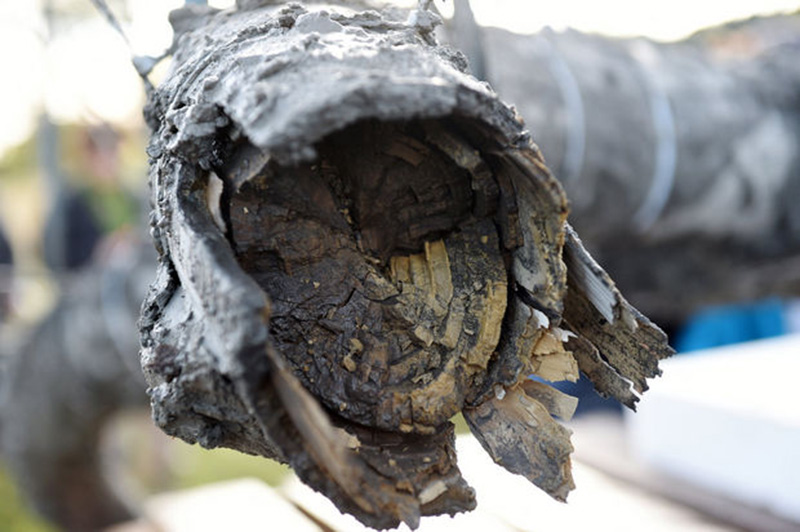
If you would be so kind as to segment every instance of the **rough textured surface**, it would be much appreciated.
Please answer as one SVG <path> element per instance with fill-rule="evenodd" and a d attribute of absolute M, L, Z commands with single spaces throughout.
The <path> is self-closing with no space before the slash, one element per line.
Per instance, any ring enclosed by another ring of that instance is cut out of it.
<path fill-rule="evenodd" d="M 288 170 L 276 168 L 247 182 L 230 200 L 231 234 L 241 265 L 269 295 L 272 302 L 271 328 L 276 345 L 305 387 L 348 420 L 384 429 L 429 432 L 459 412 L 469 391 L 482 385 L 486 367 L 497 343 L 507 300 L 507 279 L 497 231 L 490 219 L 478 219 L 472 212 L 472 194 L 468 172 L 451 169 L 452 162 L 432 146 L 414 140 L 401 124 L 372 122 L 345 129 L 319 146 L 320 157 L 313 163 Z"/>
<path fill-rule="evenodd" d="M 532 372 L 551 380 L 576 379 L 580 363 L 564 345 L 576 334 L 587 347 L 598 341 L 602 379 L 636 382 L 656 373 L 657 359 L 669 353 L 664 335 L 626 303 L 566 226 L 567 200 L 514 113 L 485 85 L 464 74 L 464 58 L 432 41 L 436 16 L 418 9 L 407 18 L 334 6 L 241 2 L 235 10 L 185 9 L 172 17 L 177 31 L 172 71 L 148 103 L 148 119 L 154 131 L 149 150 L 154 206 L 152 229 L 160 255 L 159 274 L 142 309 L 142 359 L 156 421 L 166 432 L 208 447 L 226 446 L 290 463 L 302 480 L 371 527 L 388 528 L 403 522 L 414 528 L 422 515 L 467 511 L 475 506 L 474 494 L 458 473 L 450 417 L 462 410 L 483 446 L 498 462 L 563 500 L 571 487 L 569 434 L 549 416 L 568 417 L 575 405 L 567 398 L 524 382 Z M 590 322 L 598 312 L 610 322 L 600 336 Z M 623 391 L 600 380 L 600 390 L 621 396 Z"/>
<path fill-rule="evenodd" d="M 503 396 L 487 400 L 477 407 L 465 412 L 465 417 L 471 430 L 498 464 L 513 472 L 524 476 L 537 486 L 558 500 L 565 501 L 568 494 L 575 486 L 571 474 L 570 455 L 573 449 L 569 439 L 570 431 L 553 420 L 546 408 L 520 388 L 514 387 L 507 390 Z"/>

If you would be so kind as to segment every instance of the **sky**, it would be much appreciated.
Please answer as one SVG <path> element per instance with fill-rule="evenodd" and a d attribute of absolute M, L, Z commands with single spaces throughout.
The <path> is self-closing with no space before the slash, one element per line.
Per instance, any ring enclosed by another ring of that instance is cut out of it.
<path fill-rule="evenodd" d="M 3 74 L 0 84 L 0 157 L 9 148 L 25 140 L 33 132 L 37 116 L 45 109 L 58 122 L 93 122 L 132 123 L 140 120 L 143 97 L 142 85 L 129 63 L 130 52 L 120 37 L 99 17 L 84 17 L 83 22 L 59 29 L 49 38 L 42 12 L 42 0 L 0 0 L 0 70 Z M 644 35 L 659 40 L 678 40 L 703 27 L 753 15 L 800 9 L 800 0 L 736 0 L 716 1 L 676 0 L 654 2 L 645 0 L 561 0 L 548 2 L 540 0 L 471 0 L 478 23 L 503 27 L 520 33 L 532 33 L 547 25 L 557 30 L 567 27 L 618 36 Z M 126 31 L 137 54 L 156 55 L 170 43 L 171 33 L 167 20 L 168 11 L 182 4 L 183 0 L 117 0 L 109 3 L 114 8 L 127 10 Z M 57 10 L 65 4 L 83 9 L 84 13 L 92 14 L 90 0 L 52 0 Z M 211 5 L 226 7 L 233 4 L 233 0 L 210 0 Z M 435 0 L 446 13 L 447 1 Z M 398 0 L 398 3 L 413 4 L 415 0 Z"/>

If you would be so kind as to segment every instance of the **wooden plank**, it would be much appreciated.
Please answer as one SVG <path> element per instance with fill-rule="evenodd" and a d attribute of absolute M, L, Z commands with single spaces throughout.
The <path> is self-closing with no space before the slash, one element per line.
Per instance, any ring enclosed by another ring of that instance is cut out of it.
<path fill-rule="evenodd" d="M 233 481 L 218 483 L 175 493 L 162 494 L 150 499 L 145 506 L 145 514 L 155 530 L 162 532 L 216 532 L 222 530 L 228 530 L 240 532 L 251 532 L 262 531 L 266 529 L 299 532 L 319 532 L 321 528 L 273 489 L 257 479 L 241 479 Z"/>
<path fill-rule="evenodd" d="M 571 530 L 619 531 L 624 530 L 668 531 L 683 530 L 718 532 L 736 529 L 713 522 L 689 508 L 643 490 L 636 486 L 619 480 L 579 460 L 573 461 L 573 472 L 576 488 L 570 495 L 566 504 L 555 501 L 520 476 L 511 474 L 495 465 L 473 437 L 459 437 L 457 441 L 459 463 L 465 477 L 476 489 L 479 509 L 497 516 L 516 530 L 541 532 Z M 578 448 L 592 443 L 578 440 Z"/>
<path fill-rule="evenodd" d="M 329 499 L 300 482 L 296 477 L 293 477 L 281 487 L 281 492 L 284 496 L 312 518 L 322 525 L 323 530 L 347 532 L 366 532 L 374 530 L 359 523 L 354 517 L 341 513 Z M 421 521 L 418 531 L 423 532 L 448 532 L 454 530 L 465 532 L 481 532 L 485 531 L 514 532 L 518 530 L 500 517 L 479 509 L 468 513 L 457 514 L 452 517 L 445 515 L 424 517 Z M 407 525 L 403 524 L 397 530 L 401 532 L 406 532 L 410 530 Z"/>
<path fill-rule="evenodd" d="M 637 460 L 626 438 L 622 419 L 619 415 L 599 414 L 576 419 L 571 425 L 574 432 L 573 438 L 576 448 L 576 459 L 615 480 L 650 497 L 659 497 L 667 504 L 680 505 L 688 512 L 696 512 L 697 518 L 709 522 L 720 523 L 731 529 L 741 529 L 766 532 L 793 531 L 800 530 L 800 525 L 779 517 L 767 510 L 749 505 L 659 471 Z"/>

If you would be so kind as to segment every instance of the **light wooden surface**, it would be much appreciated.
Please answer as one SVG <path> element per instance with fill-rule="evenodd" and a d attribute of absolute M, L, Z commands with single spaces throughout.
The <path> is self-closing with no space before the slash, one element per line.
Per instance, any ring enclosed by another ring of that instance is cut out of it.
<path fill-rule="evenodd" d="M 796 524 L 795 529 L 800 527 L 800 391 L 797 384 L 800 367 L 800 334 L 693 352 L 665 361 L 662 365 L 664 376 L 651 382 L 651 389 L 643 396 L 638 414 L 626 416 L 627 435 L 637 459 L 651 468 L 682 482 L 735 502 L 734 508 L 761 508 Z M 775 525 L 762 526 L 763 518 L 746 524 L 748 529 L 776 530 Z M 607 457 L 598 463 L 610 463 Z"/>
<path fill-rule="evenodd" d="M 472 436 L 459 436 L 457 443 L 460 466 L 466 479 L 476 488 L 479 509 L 467 514 L 423 518 L 419 531 L 423 532 L 454 531 L 535 531 L 539 532 L 572 530 L 615 531 L 716 531 L 737 530 L 709 520 L 694 510 L 618 479 L 578 460 L 574 464 L 574 474 L 577 487 L 566 504 L 556 502 L 521 477 L 509 473 L 494 464 Z M 312 530 L 357 532 L 368 530 L 350 516 L 343 515 L 324 497 L 314 492 L 292 477 L 276 490 L 250 478 L 177 493 L 155 496 L 145 507 L 146 521 L 114 528 L 112 532 L 198 532 L 227 530 L 241 532 L 272 530 Z M 408 531 L 402 525 L 399 530 Z"/>

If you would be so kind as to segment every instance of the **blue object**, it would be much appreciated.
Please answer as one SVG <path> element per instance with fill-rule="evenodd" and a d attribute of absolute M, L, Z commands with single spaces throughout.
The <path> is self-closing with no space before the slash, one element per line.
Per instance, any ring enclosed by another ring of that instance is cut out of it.
<path fill-rule="evenodd" d="M 751 303 L 714 307 L 700 311 L 688 320 L 675 336 L 673 344 L 678 353 L 683 353 L 737 343 L 783 335 L 789 331 L 786 316 L 787 304 L 779 299 L 769 299 Z M 593 386 L 582 374 L 580 380 L 576 383 L 565 382 L 551 383 L 555 388 L 580 399 L 577 415 L 599 409 L 620 410 L 620 403 L 613 399 L 604 399 L 595 393 Z"/>
<path fill-rule="evenodd" d="M 785 305 L 780 299 L 771 299 L 753 303 L 715 307 L 704 310 L 690 318 L 675 338 L 674 346 L 679 353 L 687 352 L 748 341 L 778 336 L 787 333 L 785 318 Z"/>

